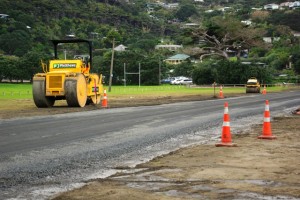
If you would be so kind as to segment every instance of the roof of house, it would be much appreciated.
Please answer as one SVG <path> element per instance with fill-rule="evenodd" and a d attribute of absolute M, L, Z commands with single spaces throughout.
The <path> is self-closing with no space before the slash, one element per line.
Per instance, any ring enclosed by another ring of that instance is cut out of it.
<path fill-rule="evenodd" d="M 173 56 L 172 56 L 165 60 L 184 60 L 190 57 L 189 55 L 183 54 L 177 54 Z"/>
<path fill-rule="evenodd" d="M 125 51 L 127 47 L 121 44 L 121 45 L 118 46 L 113 49 L 116 51 Z"/>
<path fill-rule="evenodd" d="M 157 45 L 156 44 L 155 49 L 164 48 L 183 48 L 183 46 L 181 45 L 173 45 L 167 44 L 169 45 Z"/>

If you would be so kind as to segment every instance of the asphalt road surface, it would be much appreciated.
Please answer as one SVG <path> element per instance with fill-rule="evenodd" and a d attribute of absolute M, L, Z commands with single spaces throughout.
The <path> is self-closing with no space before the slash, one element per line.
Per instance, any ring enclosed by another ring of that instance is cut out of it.
<path fill-rule="evenodd" d="M 155 106 L 136 107 L 100 110 L 84 112 L 4 120 L 0 120 L 0 199 L 46 199 L 59 192 L 81 186 L 88 180 L 107 176 L 120 170 L 125 169 L 163 154 L 187 145 L 213 142 L 219 140 L 222 124 L 225 100 L 229 103 L 229 110 L 232 134 L 240 134 L 253 124 L 262 123 L 266 99 L 270 100 L 270 108 L 271 116 L 289 114 L 293 108 L 299 107 L 300 101 L 300 91 L 289 91 L 289 92 L 269 94 L 265 95 L 257 94 L 234 98 L 178 103 Z"/>

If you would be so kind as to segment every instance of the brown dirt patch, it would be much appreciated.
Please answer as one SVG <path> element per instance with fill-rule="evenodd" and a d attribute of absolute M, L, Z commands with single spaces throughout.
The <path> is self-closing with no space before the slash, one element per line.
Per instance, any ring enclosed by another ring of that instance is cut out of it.
<path fill-rule="evenodd" d="M 38 116 L 43 115 L 62 114 L 64 113 L 79 112 L 102 109 L 100 105 L 90 105 L 83 107 L 85 108 L 68 107 L 65 100 L 56 101 L 54 107 L 50 108 L 37 108 L 34 103 L 32 99 L 16 99 L 12 100 L 0 99 L 0 119 L 8 119 L 18 117 Z M 108 104 L 109 108 L 131 107 L 136 106 L 146 106 L 164 104 L 177 102 L 192 101 L 196 101 L 212 99 L 214 98 L 212 96 L 204 95 L 191 95 L 181 96 L 177 95 L 167 96 L 158 96 L 152 97 L 146 96 L 140 96 L 136 95 L 134 96 L 112 97 L 113 98 L 108 97 Z M 229 95 L 234 97 L 236 95 Z"/>

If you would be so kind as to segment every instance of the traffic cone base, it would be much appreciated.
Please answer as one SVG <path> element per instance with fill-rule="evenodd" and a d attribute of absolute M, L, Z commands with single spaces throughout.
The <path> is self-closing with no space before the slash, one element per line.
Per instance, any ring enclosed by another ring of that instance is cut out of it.
<path fill-rule="evenodd" d="M 259 139 L 268 139 L 272 140 L 273 139 L 277 139 L 277 137 L 272 135 L 270 136 L 268 136 L 262 135 L 257 138 Z"/>
<path fill-rule="evenodd" d="M 235 143 L 218 143 L 214 145 L 217 147 L 237 147 L 237 144 Z"/>

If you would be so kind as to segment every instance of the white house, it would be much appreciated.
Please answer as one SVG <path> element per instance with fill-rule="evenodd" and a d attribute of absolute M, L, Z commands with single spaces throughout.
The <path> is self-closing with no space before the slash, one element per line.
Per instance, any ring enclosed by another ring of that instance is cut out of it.
<path fill-rule="evenodd" d="M 268 4 L 264 6 L 264 9 L 267 10 L 275 10 L 279 9 L 279 5 L 277 4 L 273 4 L 275 3 L 271 4 Z"/>
<path fill-rule="evenodd" d="M 9 15 L 5 14 L 0 14 L 0 18 L 6 19 L 5 18 L 9 17 Z"/>
<path fill-rule="evenodd" d="M 176 50 L 180 49 L 184 47 L 181 45 L 157 45 L 156 44 L 155 49 L 167 49 L 171 51 L 178 51 Z"/>
<path fill-rule="evenodd" d="M 290 7 L 291 4 L 292 6 L 293 2 L 284 2 L 280 4 L 280 7 Z"/>
<path fill-rule="evenodd" d="M 200 25 L 197 23 L 185 23 L 187 24 L 183 24 L 180 28 L 199 28 Z"/>
<path fill-rule="evenodd" d="M 267 43 L 272 43 L 276 41 L 279 41 L 280 39 L 280 37 L 263 37 L 263 41 Z"/>
<path fill-rule="evenodd" d="M 300 32 L 293 32 L 294 37 L 300 37 Z"/>
<path fill-rule="evenodd" d="M 217 9 L 221 11 L 224 12 L 225 12 L 231 9 L 231 7 L 224 7 Z"/>
<path fill-rule="evenodd" d="M 288 6 L 290 7 L 288 8 L 294 8 L 292 9 L 296 8 L 300 8 L 300 1 L 296 1 L 294 2 Z"/>
<path fill-rule="evenodd" d="M 167 9 L 171 9 L 178 8 L 179 7 L 179 3 L 168 3 L 170 4 L 166 4 L 162 5 L 163 7 Z"/>
<path fill-rule="evenodd" d="M 252 24 L 252 21 L 250 20 L 244 20 L 240 22 L 248 26 Z"/>
<path fill-rule="evenodd" d="M 175 55 L 170 57 L 165 60 L 167 63 L 177 65 L 175 64 L 179 64 L 188 59 L 190 56 L 185 54 L 177 54 Z"/>
<path fill-rule="evenodd" d="M 121 45 L 118 46 L 113 49 L 116 51 L 124 51 L 128 48 L 127 47 L 121 44 Z"/>

